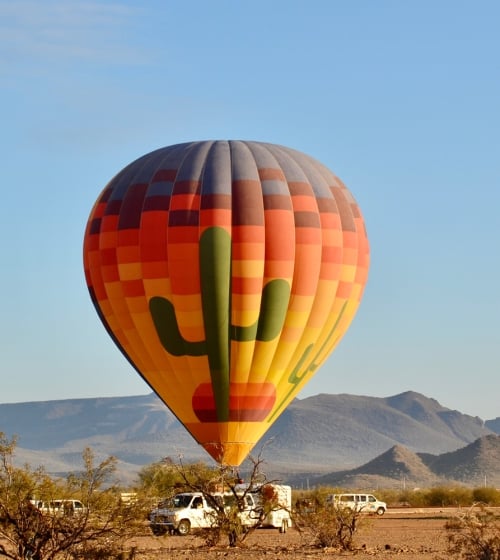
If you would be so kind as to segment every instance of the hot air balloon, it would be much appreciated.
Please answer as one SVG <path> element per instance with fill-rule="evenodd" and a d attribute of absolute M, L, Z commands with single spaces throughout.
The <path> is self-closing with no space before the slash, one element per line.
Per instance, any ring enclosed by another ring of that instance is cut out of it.
<path fill-rule="evenodd" d="M 369 267 L 369 246 L 360 209 L 343 183 L 321 163 L 298 151 L 278 145 L 249 141 L 200 141 L 163 147 L 134 161 L 117 174 L 102 191 L 90 214 L 84 238 L 84 270 L 90 295 L 99 316 L 116 345 L 152 389 L 215 460 L 229 466 L 239 466 L 259 440 L 335 348 L 351 322 L 360 303 Z"/>

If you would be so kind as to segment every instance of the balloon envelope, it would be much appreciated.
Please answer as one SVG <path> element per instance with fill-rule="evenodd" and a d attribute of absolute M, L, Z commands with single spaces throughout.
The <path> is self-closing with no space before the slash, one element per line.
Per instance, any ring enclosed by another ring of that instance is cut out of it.
<path fill-rule="evenodd" d="M 145 155 L 127 166 L 106 185 L 90 214 L 84 239 L 84 266 L 89 292 L 100 318 L 119 349 L 200 444 L 220 463 L 238 466 L 259 439 L 313 375 L 344 335 L 359 305 L 368 272 L 369 248 L 361 212 L 345 185 L 323 165 L 305 154 L 282 146 L 249 141 L 202 141 L 169 146 Z"/>

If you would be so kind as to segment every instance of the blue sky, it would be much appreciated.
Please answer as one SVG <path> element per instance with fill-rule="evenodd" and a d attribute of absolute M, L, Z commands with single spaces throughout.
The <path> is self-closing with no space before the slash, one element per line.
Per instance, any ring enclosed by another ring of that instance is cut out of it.
<path fill-rule="evenodd" d="M 117 350 L 99 322 L 85 287 L 82 264 L 82 238 L 88 214 L 101 189 L 125 164 L 154 149 L 192 139 L 252 139 L 283 144 L 314 156 L 340 176 L 355 196 L 365 215 L 373 259 L 364 299 L 353 324 L 340 345 L 299 397 L 323 393 L 346 393 L 384 397 L 412 389 L 436 399 L 445 406 L 486 419 L 500 416 L 500 132 L 500 5 L 497 1 L 279 0 L 143 1 L 0 1 L 0 88 L 2 165 L 0 239 L 0 297 L 1 403 L 145 394 L 150 391 Z"/>

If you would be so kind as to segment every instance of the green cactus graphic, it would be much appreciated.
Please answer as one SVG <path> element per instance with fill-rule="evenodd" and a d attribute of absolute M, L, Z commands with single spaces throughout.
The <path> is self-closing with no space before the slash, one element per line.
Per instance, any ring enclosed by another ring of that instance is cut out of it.
<path fill-rule="evenodd" d="M 347 300 L 343 305 L 337 318 L 333 326 L 325 340 L 309 363 L 306 363 L 310 353 L 314 347 L 314 343 L 307 346 L 289 376 L 288 381 L 291 385 L 291 386 L 288 392 L 282 399 L 278 406 L 276 406 L 272 415 L 268 421 L 273 422 L 277 415 L 279 415 L 284 405 L 287 400 L 309 372 L 313 372 L 319 367 L 318 358 L 324 350 L 327 345 L 331 343 L 333 337 L 336 333 L 337 328 L 344 313 L 347 307 Z"/>
<path fill-rule="evenodd" d="M 230 344 L 231 340 L 242 341 L 270 341 L 279 334 L 283 326 L 290 296 L 290 287 L 288 282 L 282 279 L 276 279 L 269 282 L 263 288 L 259 319 L 254 324 L 245 327 L 230 324 L 231 310 L 231 238 L 223 228 L 214 227 L 206 230 L 200 240 L 200 264 L 202 308 L 206 340 L 198 341 L 187 341 L 180 332 L 174 306 L 168 299 L 161 297 L 150 298 L 149 306 L 154 324 L 161 343 L 167 352 L 175 356 L 198 356 L 207 355 L 216 407 L 218 422 L 224 422 L 229 420 L 229 398 Z"/>

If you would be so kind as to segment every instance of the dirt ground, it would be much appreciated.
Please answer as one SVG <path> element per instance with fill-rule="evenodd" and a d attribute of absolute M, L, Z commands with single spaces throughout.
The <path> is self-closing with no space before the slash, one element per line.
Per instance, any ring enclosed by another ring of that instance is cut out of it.
<path fill-rule="evenodd" d="M 448 557 L 446 553 L 447 542 L 444 527 L 447 519 L 445 515 L 436 514 L 431 517 L 414 514 L 410 516 L 386 514 L 382 517 L 371 517 L 366 519 L 359 528 L 354 539 L 355 550 L 348 552 L 338 552 L 331 549 L 319 549 L 311 546 L 311 537 L 291 528 L 283 535 L 276 529 L 259 529 L 250 534 L 241 547 L 233 548 L 227 547 L 225 542 L 214 548 L 207 548 L 200 536 L 144 536 L 133 539 L 127 545 L 135 548 L 135 560 L 176 560 L 184 558 L 204 560 L 284 560 L 288 559 L 299 560 L 306 559 L 313 560 L 323 558 L 342 559 L 354 557 L 381 560 L 422 560 L 426 559 L 441 560 Z"/>

